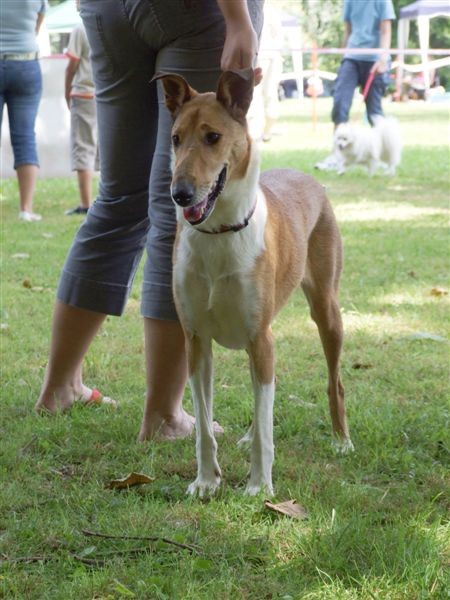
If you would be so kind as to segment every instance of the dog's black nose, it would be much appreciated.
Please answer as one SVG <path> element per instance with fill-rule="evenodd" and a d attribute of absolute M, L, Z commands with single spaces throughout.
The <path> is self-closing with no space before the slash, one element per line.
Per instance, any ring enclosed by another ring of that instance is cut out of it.
<path fill-rule="evenodd" d="M 195 189 L 194 185 L 190 182 L 186 180 L 181 179 L 176 182 L 172 187 L 172 198 L 178 205 L 183 207 L 188 206 L 191 202 L 195 194 Z"/>

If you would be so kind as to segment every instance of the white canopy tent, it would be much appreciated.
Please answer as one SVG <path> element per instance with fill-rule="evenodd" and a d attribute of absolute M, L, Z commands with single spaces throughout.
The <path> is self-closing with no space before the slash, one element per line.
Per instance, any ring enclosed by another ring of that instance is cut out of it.
<path fill-rule="evenodd" d="M 398 29 L 399 67 L 397 73 L 397 87 L 401 86 L 403 74 L 404 53 L 401 52 L 407 47 L 409 33 L 410 21 L 416 18 L 418 27 L 422 66 L 424 75 L 424 80 L 426 91 L 430 88 L 429 40 L 430 36 L 430 19 L 440 16 L 445 16 L 450 17 L 450 4 L 449 0 L 418 0 L 400 9 Z"/>

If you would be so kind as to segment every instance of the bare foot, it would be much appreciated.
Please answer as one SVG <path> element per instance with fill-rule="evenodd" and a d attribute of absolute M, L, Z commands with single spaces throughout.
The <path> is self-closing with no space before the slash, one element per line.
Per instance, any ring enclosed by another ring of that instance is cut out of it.
<path fill-rule="evenodd" d="M 39 398 L 34 408 L 39 412 L 55 414 L 59 411 L 63 412 L 69 410 L 73 404 L 77 396 L 77 392 L 72 385 L 53 387 L 44 385 Z"/>
<path fill-rule="evenodd" d="M 100 393 L 82 384 L 78 386 L 69 385 L 52 388 L 44 386 L 40 396 L 34 408 L 39 412 L 55 414 L 60 411 L 64 412 L 70 409 L 76 401 L 85 404 L 108 404 L 116 406 L 116 402 L 110 398 L 102 396 Z"/>
<path fill-rule="evenodd" d="M 158 415 L 153 415 L 151 419 L 144 418 L 138 438 L 139 442 L 152 439 L 161 440 L 170 440 L 188 437 L 193 434 L 195 426 L 195 418 L 191 415 L 181 409 L 180 415 L 176 417 L 171 416 L 163 418 Z M 224 433 L 224 429 L 214 420 L 213 425 L 215 435 L 219 435 Z"/>

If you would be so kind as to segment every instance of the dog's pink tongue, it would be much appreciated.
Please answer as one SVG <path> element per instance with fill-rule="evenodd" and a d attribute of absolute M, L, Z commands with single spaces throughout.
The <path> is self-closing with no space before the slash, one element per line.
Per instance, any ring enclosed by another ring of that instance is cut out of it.
<path fill-rule="evenodd" d="M 183 209 L 183 214 L 185 219 L 190 222 L 193 223 L 201 219 L 206 204 L 206 200 L 194 206 L 187 207 Z"/>

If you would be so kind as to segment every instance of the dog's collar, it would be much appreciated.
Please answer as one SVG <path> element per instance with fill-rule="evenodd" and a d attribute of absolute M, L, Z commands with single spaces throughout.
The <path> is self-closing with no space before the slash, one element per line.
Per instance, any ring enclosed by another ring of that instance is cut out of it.
<path fill-rule="evenodd" d="M 196 228 L 196 232 L 197 231 L 208 234 L 218 234 L 230 232 L 237 232 L 243 229 L 248 226 L 249 222 L 255 211 L 257 203 L 255 199 L 253 206 L 248 214 L 242 222 L 234 225 L 222 225 L 217 229 L 208 230 L 200 228 Z"/>

